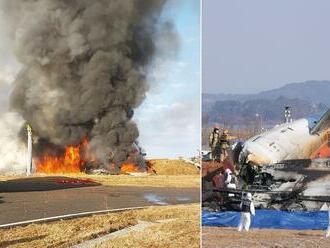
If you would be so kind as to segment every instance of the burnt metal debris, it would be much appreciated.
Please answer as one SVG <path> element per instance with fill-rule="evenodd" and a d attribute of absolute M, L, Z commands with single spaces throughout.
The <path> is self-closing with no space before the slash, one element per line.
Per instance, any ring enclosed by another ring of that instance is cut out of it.
<path fill-rule="evenodd" d="M 298 203 L 301 207 L 301 209 L 308 210 L 317 210 L 322 206 L 324 202 L 330 202 L 330 190 L 327 189 L 325 183 L 330 179 L 330 159 L 326 158 L 320 158 L 311 160 L 312 159 L 289 160 L 274 164 L 265 165 L 258 168 L 256 175 L 250 188 L 273 192 L 288 192 L 288 197 L 280 197 L 280 199 L 275 201 L 272 197 L 268 205 L 270 207 L 280 208 L 286 210 L 290 210 L 296 208 Z"/>
<path fill-rule="evenodd" d="M 330 203 L 330 188 L 328 194 L 324 194 L 316 189 L 320 188 L 327 190 L 324 181 L 330 178 L 330 159 L 305 159 L 303 160 L 290 160 L 279 163 L 260 166 L 254 166 L 246 165 L 241 167 L 237 176 L 237 183 L 238 189 L 217 188 L 212 186 L 212 193 L 210 193 L 210 187 L 205 186 L 210 177 L 204 177 L 203 181 L 203 193 L 207 197 L 203 197 L 203 207 L 215 210 L 229 210 L 238 211 L 242 195 L 245 191 L 252 193 L 256 209 L 295 210 L 318 210 L 322 207 L 324 203 Z M 313 186 L 317 192 L 309 192 Z M 217 174 L 219 170 L 214 170 L 213 176 Z M 247 170 L 250 172 L 243 172 Z M 248 180 L 245 179 L 249 176 Z"/>
<path fill-rule="evenodd" d="M 282 124 L 236 145 L 232 147 L 231 156 L 223 163 L 212 162 L 207 155 L 203 156 L 203 207 L 215 210 L 238 210 L 242 195 L 245 191 L 253 194 L 253 199 L 256 208 L 263 209 L 288 210 L 320 210 L 326 203 L 330 203 L 330 153 L 329 131 L 330 119 L 330 109 L 324 114 L 316 117 L 300 119 L 292 122 Z M 224 170 L 229 167 L 234 168 L 233 174 L 236 178 L 236 189 L 229 189 L 222 183 Z"/>

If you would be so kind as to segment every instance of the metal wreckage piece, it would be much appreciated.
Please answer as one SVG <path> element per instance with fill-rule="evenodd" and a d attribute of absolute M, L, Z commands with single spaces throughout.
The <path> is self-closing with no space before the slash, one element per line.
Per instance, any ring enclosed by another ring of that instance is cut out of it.
<path fill-rule="evenodd" d="M 233 150 L 233 161 L 237 166 L 239 173 L 237 176 L 237 189 L 213 189 L 213 198 L 218 203 L 212 207 L 221 210 L 238 210 L 241 197 L 243 192 L 251 192 L 256 208 L 263 209 L 294 210 L 318 210 L 322 208 L 324 204 L 330 202 L 330 158 L 318 158 L 318 149 L 325 145 L 330 146 L 329 138 L 330 122 L 330 109 L 323 115 L 315 115 L 308 118 L 300 119 L 293 122 L 280 125 L 270 130 L 251 138 L 243 143 L 237 144 Z M 210 204 L 204 204 L 206 207 Z M 205 200 L 206 203 L 210 198 Z"/>

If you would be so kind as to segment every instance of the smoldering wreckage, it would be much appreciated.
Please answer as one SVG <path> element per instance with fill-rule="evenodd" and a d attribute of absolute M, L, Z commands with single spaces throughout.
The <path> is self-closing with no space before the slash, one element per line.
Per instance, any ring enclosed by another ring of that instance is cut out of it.
<path fill-rule="evenodd" d="M 203 208 L 211 210 L 239 210 L 239 206 L 243 192 L 249 192 L 253 194 L 253 198 L 256 208 L 263 209 L 288 210 L 314 210 L 327 209 L 326 204 L 330 204 L 330 109 L 324 113 L 314 114 L 309 117 L 287 122 L 259 134 L 243 142 L 236 142 L 232 147 L 231 155 L 222 163 L 211 161 L 208 155 L 203 157 Z M 231 180 L 227 185 L 228 172 Z"/>
<path fill-rule="evenodd" d="M 101 170 L 116 173 L 124 166 L 133 163 L 142 170 L 146 169 L 143 153 L 137 142 L 139 134 L 137 126 L 132 119 L 134 111 L 144 100 L 148 87 L 147 79 L 148 67 L 157 52 L 156 39 L 160 39 L 170 47 L 172 43 L 176 43 L 176 34 L 170 22 L 157 22 L 166 0 L 143 0 L 129 1 L 45 0 L 5 0 L 1 2 L 5 15 L 16 58 L 22 67 L 14 82 L 10 97 L 10 111 L 0 119 L 0 125 L 6 134 L 0 137 L 0 153 L 2 158 L 0 173 L 25 171 L 27 149 L 26 142 L 28 134 L 25 127 L 28 123 L 32 129 L 31 140 L 33 144 L 33 168 L 38 172 L 75 172 L 85 170 Z"/>

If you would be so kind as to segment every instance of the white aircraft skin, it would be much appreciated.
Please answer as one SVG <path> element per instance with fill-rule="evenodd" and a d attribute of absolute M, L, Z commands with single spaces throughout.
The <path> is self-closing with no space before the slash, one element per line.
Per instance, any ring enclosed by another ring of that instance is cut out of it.
<path fill-rule="evenodd" d="M 239 159 L 240 164 L 244 164 L 251 163 L 257 165 L 276 163 L 286 160 L 293 159 L 305 159 L 309 158 L 313 151 L 320 147 L 327 139 L 327 130 L 319 130 L 313 134 L 313 128 L 317 126 L 322 121 L 328 121 L 330 110 L 327 113 L 327 118 L 324 116 L 315 120 L 314 118 L 311 124 L 311 119 L 305 118 L 299 119 L 292 122 L 279 125 L 270 130 L 255 136 L 249 139 L 244 143 L 242 151 L 240 152 Z M 323 125 L 323 127 L 329 125 Z"/>
<path fill-rule="evenodd" d="M 330 108 L 324 115 L 316 114 L 309 117 L 296 120 L 292 122 L 279 125 L 267 131 L 253 137 L 244 142 L 239 155 L 238 161 L 240 165 L 248 164 L 260 166 L 271 164 L 279 163 L 284 160 L 301 159 L 309 159 L 313 153 L 322 145 L 328 141 L 328 134 L 330 134 Z M 330 175 L 328 171 L 323 169 L 324 173 L 312 180 L 308 180 L 301 182 L 306 188 L 301 194 L 307 197 L 318 196 L 330 196 Z M 304 178 L 309 168 L 303 173 L 293 171 L 280 172 L 276 174 L 277 179 L 283 177 L 284 180 L 291 178 L 297 180 L 291 181 L 286 181 L 279 186 L 276 190 L 280 190 L 288 191 L 297 185 L 300 185 L 298 176 Z M 318 201 L 303 201 L 304 207 L 310 210 L 316 210 L 320 209 L 324 202 Z M 316 167 L 309 172 L 314 173 L 318 168 L 316 164 Z"/>

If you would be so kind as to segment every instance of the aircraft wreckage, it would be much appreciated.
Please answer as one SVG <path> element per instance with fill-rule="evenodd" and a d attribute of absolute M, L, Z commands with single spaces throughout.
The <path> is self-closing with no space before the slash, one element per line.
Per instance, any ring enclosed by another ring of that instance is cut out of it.
<path fill-rule="evenodd" d="M 238 142 L 233 146 L 231 160 L 210 170 L 204 170 L 203 179 L 203 206 L 221 210 L 238 210 L 241 197 L 243 192 L 252 192 L 256 208 L 288 210 L 319 210 L 326 202 L 330 202 L 330 109 L 322 114 L 315 114 L 309 117 L 282 124 L 242 142 Z M 235 164 L 236 176 L 235 187 L 217 186 L 215 182 L 220 172 L 224 173 L 224 168 L 234 168 L 231 163 Z"/>

